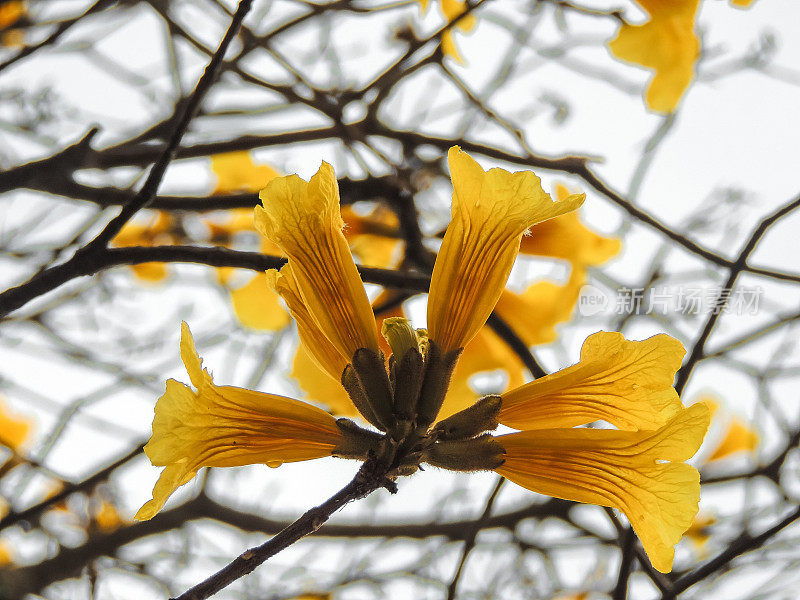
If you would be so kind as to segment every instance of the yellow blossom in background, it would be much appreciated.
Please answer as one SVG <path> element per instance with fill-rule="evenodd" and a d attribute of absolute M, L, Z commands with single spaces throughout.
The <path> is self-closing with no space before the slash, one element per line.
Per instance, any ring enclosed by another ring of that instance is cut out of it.
<path fill-rule="evenodd" d="M 567 260 L 575 267 L 580 268 L 602 264 L 617 254 L 622 246 L 620 240 L 599 235 L 584 225 L 579 217 L 578 211 L 573 211 L 537 224 L 530 228 L 529 234 L 523 237 L 520 247 L 521 254 L 549 257 Z M 571 194 L 565 186 L 558 184 L 555 190 L 556 201 L 566 201 Z"/>
<path fill-rule="evenodd" d="M 474 15 L 470 14 L 459 19 L 459 16 L 463 14 L 467 8 L 467 3 L 463 0 L 440 0 L 440 8 L 448 24 L 458 20 L 453 27 L 465 32 L 470 32 L 475 26 L 477 21 Z M 444 55 L 452 58 L 461 65 L 465 63 L 455 43 L 453 29 L 454 28 L 450 28 L 442 34 L 441 41 L 441 47 Z M 429 0 L 419 0 L 422 12 L 428 11 Z"/>
<path fill-rule="evenodd" d="M 757 432 L 739 417 L 735 415 L 721 416 L 719 399 L 707 393 L 697 401 L 703 403 L 710 409 L 712 417 L 715 421 L 724 421 L 724 429 L 711 454 L 704 460 L 705 464 L 722 460 L 739 453 L 748 453 L 753 454 L 757 448 L 760 440 Z"/>
<path fill-rule="evenodd" d="M 14 563 L 14 556 L 10 547 L 4 540 L 0 539 L 0 568 L 10 565 Z"/>
<path fill-rule="evenodd" d="M 730 4 L 733 6 L 740 8 L 748 8 L 753 2 L 753 0 L 730 0 Z"/>
<path fill-rule="evenodd" d="M 125 523 L 113 503 L 104 500 L 100 500 L 99 505 L 95 508 L 93 516 L 93 521 L 101 531 L 108 533 L 114 531 Z"/>
<path fill-rule="evenodd" d="M 28 418 L 13 414 L 7 407 L 0 395 L 0 443 L 15 452 L 19 450 L 29 438 L 32 432 L 32 422 Z"/>
<path fill-rule="evenodd" d="M 351 206 L 342 206 L 341 213 L 345 226 L 344 233 L 350 245 L 351 251 L 361 264 L 371 267 L 388 268 L 396 266 L 402 254 L 403 242 L 399 239 L 399 222 L 394 212 L 381 205 L 377 205 L 368 215 L 361 215 L 355 212 Z"/>
<path fill-rule="evenodd" d="M 542 189 L 539 178 L 530 171 L 513 173 L 497 168 L 486 171 L 457 146 L 448 152 L 453 188 L 452 220 L 448 227 L 433 270 L 428 301 L 428 329 L 430 337 L 446 352 L 464 347 L 485 323 L 502 293 L 520 247 L 520 242 L 526 230 L 537 223 L 576 209 L 583 203 L 584 195 L 574 195 L 555 203 Z"/>
<path fill-rule="evenodd" d="M 278 331 L 289 324 L 290 317 L 281 305 L 278 296 L 267 284 L 266 276 L 262 273 L 253 274 L 243 285 L 234 286 L 231 282 L 235 268 L 221 268 L 216 271 L 221 282 L 229 292 L 234 313 L 241 325 L 254 330 Z M 211 169 L 216 179 L 216 185 L 212 193 L 217 195 L 238 192 L 258 193 L 269 181 L 280 175 L 270 165 L 254 163 L 249 151 L 211 155 Z M 228 219 L 222 222 L 216 222 L 209 219 L 205 221 L 209 229 L 211 240 L 228 247 L 232 245 L 234 236 L 240 233 L 255 232 L 253 209 L 241 208 L 228 210 Z M 261 253 L 274 255 L 279 253 L 275 246 L 262 239 L 260 249 Z"/>
<path fill-rule="evenodd" d="M 700 0 L 637 0 L 638 4 L 649 14 L 649 20 L 641 25 L 634 25 L 626 22 L 621 25 L 616 37 L 608 43 L 609 49 L 617 58 L 652 69 L 653 73 L 645 97 L 648 107 L 657 112 L 670 113 L 674 111 L 693 78 L 695 64 L 699 56 L 699 41 L 695 33 L 695 18 Z"/>
<path fill-rule="evenodd" d="M 679 413 L 658 430 L 626 431 L 591 429 L 540 429 L 498 436 L 497 440 L 505 450 L 505 463 L 495 471 L 529 490 L 550 496 L 620 509 L 627 516 L 654 567 L 661 572 L 669 572 L 673 566 L 674 546 L 688 528 L 697 512 L 700 489 L 699 474 L 695 468 L 682 462 L 690 458 L 698 449 L 708 426 L 709 416 L 707 406 L 697 403 Z"/>
<path fill-rule="evenodd" d="M 263 188 L 268 182 L 280 174 L 267 164 L 255 164 L 249 152 L 245 151 L 228 152 L 211 156 L 211 169 L 217 180 L 216 187 L 212 193 L 216 195 L 237 192 L 256 192 Z"/>
<path fill-rule="evenodd" d="M 165 211 L 150 211 L 150 218 L 144 222 L 136 221 L 127 223 L 115 237 L 110 244 L 115 247 L 131 247 L 135 246 L 152 247 L 176 243 L 175 224 L 173 217 Z M 143 281 L 155 283 L 163 281 L 167 276 L 167 265 L 159 262 L 150 262 L 129 266 L 135 276 Z"/>
<path fill-rule="evenodd" d="M 4 29 L 13 25 L 23 17 L 27 13 L 26 2 L 19 0 L 10 0 L 0 4 L 0 29 Z"/>
<path fill-rule="evenodd" d="M 0 3 L 0 47 L 19 48 L 23 48 L 25 35 L 23 29 L 11 28 L 27 15 L 27 3 L 22 1 L 12 0 Z"/>
<path fill-rule="evenodd" d="M 712 536 L 711 531 L 712 526 L 718 522 L 714 516 L 698 513 L 685 533 L 684 538 L 690 541 L 695 552 L 701 560 L 707 556 L 706 547 Z"/>
<path fill-rule="evenodd" d="M 191 480 L 200 468 L 265 464 L 275 467 L 285 462 L 302 461 L 332 455 L 341 437 L 334 418 L 324 411 L 313 406 L 290 398 L 233 387 L 215 385 L 209 373 L 203 369 L 188 326 L 183 322 L 181 333 L 181 357 L 195 390 L 174 380 L 167 381 L 166 391 L 156 404 L 152 436 L 144 450 L 153 465 L 165 467 L 154 487 L 153 498 L 136 513 L 135 518 L 141 520 L 150 519 L 161 509 L 169 496 L 180 486 Z"/>

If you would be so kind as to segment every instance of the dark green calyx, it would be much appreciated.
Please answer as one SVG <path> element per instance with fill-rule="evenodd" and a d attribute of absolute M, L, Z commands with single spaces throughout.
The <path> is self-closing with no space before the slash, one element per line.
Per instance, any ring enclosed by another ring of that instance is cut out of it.
<path fill-rule="evenodd" d="M 485 470 L 493 470 L 502 465 L 505 459 L 505 450 L 490 433 L 479 437 L 465 440 L 439 441 L 426 450 L 423 460 L 431 465 L 451 470 L 469 472 Z"/>
<path fill-rule="evenodd" d="M 377 419 L 382 425 L 381 429 L 385 431 L 393 426 L 395 420 L 393 414 L 393 394 L 391 384 L 386 369 L 383 354 L 367 348 L 360 348 L 353 354 L 352 365 L 360 381 L 368 403 Z"/>
<path fill-rule="evenodd" d="M 425 357 L 425 371 L 417 407 L 417 423 L 421 426 L 428 426 L 434 422 L 444 401 L 455 366 L 461 353 L 462 349 L 453 350 L 445 354 L 435 342 L 430 339 L 427 353 Z"/>
<path fill-rule="evenodd" d="M 367 460 L 370 456 L 374 456 L 382 442 L 383 436 L 377 433 L 362 428 L 357 425 L 348 419 L 340 418 L 336 422 L 338 428 L 342 436 L 342 440 L 340 442 L 332 452 L 333 456 L 344 458 L 362 460 Z"/>
<path fill-rule="evenodd" d="M 424 367 L 422 355 L 417 349 L 408 349 L 402 359 L 393 363 L 394 399 L 393 410 L 398 419 L 412 421 L 416 413 L 418 400 L 424 377 Z"/>
<path fill-rule="evenodd" d="M 368 399 L 367 394 L 362 385 L 360 379 L 353 366 L 348 364 L 342 374 L 341 383 L 356 408 L 359 412 L 370 424 L 383 431 L 387 430 L 388 426 L 380 421 L 374 411 Z"/>
<path fill-rule="evenodd" d="M 502 403 L 502 397 L 495 395 L 490 395 L 482 398 L 472 406 L 453 415 L 437 423 L 433 431 L 434 437 L 439 440 L 460 440 L 471 438 L 484 432 L 494 430 L 498 425 L 498 416 Z"/>

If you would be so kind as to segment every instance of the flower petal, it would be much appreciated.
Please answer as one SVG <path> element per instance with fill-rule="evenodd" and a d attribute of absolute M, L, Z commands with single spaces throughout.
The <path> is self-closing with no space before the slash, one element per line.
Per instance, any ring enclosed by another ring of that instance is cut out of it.
<path fill-rule="evenodd" d="M 639 4 L 650 14 L 650 20 L 641 25 L 622 24 L 616 37 L 608 43 L 610 51 L 620 59 L 652 69 L 654 73 L 646 94 L 647 105 L 654 111 L 668 113 L 673 112 L 694 76 L 694 65 L 699 56 L 699 41 L 694 31 L 694 20 L 700 0 L 689 0 L 666 2 L 662 0 L 639 0 Z"/>
<path fill-rule="evenodd" d="M 497 437 L 506 452 L 506 461 L 496 472 L 532 491 L 559 498 L 617 508 L 626 514 L 654 567 L 661 572 L 671 571 L 675 545 L 690 525 L 697 512 L 700 488 L 699 473 L 691 466 L 678 462 L 658 462 L 687 460 L 696 452 L 708 427 L 709 415 L 706 405 L 696 404 L 682 411 L 661 428 L 654 431 L 625 432 L 612 430 L 576 429 L 526 431 Z"/>
<path fill-rule="evenodd" d="M 307 183 L 295 175 L 273 179 L 260 194 L 263 205 L 255 208 L 256 226 L 262 234 L 280 247 L 289 259 L 297 289 L 308 313 L 331 344 L 349 362 L 358 348 L 378 349 L 378 335 L 371 307 L 342 230 L 343 224 L 339 206 L 338 184 L 331 166 L 323 162 L 317 174 Z"/>
<path fill-rule="evenodd" d="M 541 187 L 539 178 L 531 172 L 510 173 L 497 168 L 484 172 L 476 162 L 456 146 L 448 154 L 454 190 L 451 222 L 446 232 L 433 270 L 428 307 L 428 328 L 430 336 L 445 352 L 464 347 L 483 325 L 500 297 L 518 252 L 521 236 L 531 225 L 576 209 L 583 201 L 583 195 L 570 196 L 566 201 L 553 202 Z"/>
<path fill-rule="evenodd" d="M 297 400 L 235 387 L 214 385 L 208 372 L 198 375 L 201 366 L 188 328 L 184 323 L 181 345 L 181 354 L 197 392 L 173 379 L 167 382 L 166 391 L 156 404 L 152 437 L 145 447 L 145 453 L 155 466 L 166 466 L 153 490 L 153 498 L 135 516 L 139 519 L 151 518 L 163 505 L 174 490 L 191 479 L 201 467 L 222 467 L 264 463 L 274 467 L 285 462 L 308 460 L 330 455 L 341 439 L 335 419 L 323 410 Z"/>
<path fill-rule="evenodd" d="M 211 156 L 211 170 L 217 178 L 217 184 L 212 194 L 222 194 L 240 191 L 255 193 L 262 189 L 269 181 L 280 175 L 269 165 L 256 165 L 248 151 L 237 151 L 235 152 L 217 154 Z"/>
<path fill-rule="evenodd" d="M 587 337 L 581 353 L 581 361 L 577 364 L 529 383 L 504 394 L 499 419 L 501 423 L 517 429 L 540 429 L 581 425 L 597 420 L 604 420 L 624 430 L 653 429 L 662 425 L 683 408 L 673 386 L 675 373 L 680 366 L 685 351 L 680 342 L 664 334 L 655 336 L 643 341 L 627 341 L 620 333 L 600 332 Z"/>
<path fill-rule="evenodd" d="M 288 263 L 280 271 L 270 270 L 265 273 L 268 285 L 282 297 L 297 325 L 301 344 L 322 371 L 335 381 L 340 381 L 345 368 L 350 361 L 350 357 L 345 358 L 341 352 L 334 346 L 318 325 L 302 300 L 292 264 Z"/>

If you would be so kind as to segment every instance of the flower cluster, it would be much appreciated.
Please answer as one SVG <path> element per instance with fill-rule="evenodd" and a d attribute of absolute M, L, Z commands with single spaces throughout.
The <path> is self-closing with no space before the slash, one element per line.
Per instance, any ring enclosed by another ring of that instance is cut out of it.
<path fill-rule="evenodd" d="M 381 461 L 394 477 L 413 473 L 423 463 L 455 471 L 493 470 L 529 490 L 561 498 L 617 508 L 627 516 L 656 570 L 671 570 L 674 547 L 698 510 L 699 474 L 684 462 L 697 451 L 709 423 L 708 409 L 703 403 L 684 409 L 672 384 L 684 352 L 679 342 L 663 334 L 641 342 L 627 341 L 618 333 L 599 332 L 586 339 L 578 364 L 497 395 L 485 396 L 465 409 L 447 414 L 442 411 L 452 374 L 466 345 L 481 330 L 500 299 L 525 233 L 538 223 L 574 211 L 583 203 L 584 195 L 566 195 L 553 202 L 533 172 L 486 171 L 457 147 L 448 156 L 453 186 L 452 217 L 433 268 L 427 311 L 427 329 L 416 329 L 401 315 L 385 319 L 379 327 L 344 235 L 336 177 L 326 162 L 308 183 L 295 175 L 274 178 L 260 194 L 263 206 L 256 207 L 255 227 L 289 259 L 283 269 L 267 271 L 267 282 L 283 299 L 297 324 L 302 348 L 319 369 L 340 384 L 364 423 L 335 418 L 320 408 L 294 399 L 216 384 L 202 367 L 187 325 L 182 328 L 181 354 L 194 389 L 171 379 L 156 406 L 152 437 L 144 450 L 154 465 L 165 466 L 150 500 L 137 514 L 138 519 L 152 518 L 175 489 L 190 480 L 202 466 L 271 465 L 328 456 Z M 603 420 L 616 429 L 578 427 Z M 499 424 L 515 429 L 516 433 L 493 434 Z"/>

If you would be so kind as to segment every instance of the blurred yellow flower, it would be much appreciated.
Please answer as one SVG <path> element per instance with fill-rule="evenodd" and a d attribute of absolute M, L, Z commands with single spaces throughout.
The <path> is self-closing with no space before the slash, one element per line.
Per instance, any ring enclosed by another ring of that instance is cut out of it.
<path fill-rule="evenodd" d="M 169 496 L 180 486 L 191 480 L 202 467 L 220 467 L 265 464 L 275 467 L 285 462 L 302 461 L 331 455 L 341 439 L 334 417 L 313 406 L 290 398 L 233 387 L 215 385 L 209 373 L 203 369 L 188 326 L 183 322 L 181 333 L 181 357 L 195 390 L 174 380 L 168 380 L 165 393 L 156 404 L 152 435 L 145 447 L 145 453 L 154 465 L 165 467 L 154 487 L 153 496 L 134 516 L 139 520 L 150 519 L 161 509 Z"/>
<path fill-rule="evenodd" d="M 0 568 L 10 565 L 14 563 L 14 556 L 10 547 L 4 540 L 0 539 Z"/>
<path fill-rule="evenodd" d="M 19 0 L 9 0 L 4 2 L 0 3 L 0 47 L 20 48 L 24 47 L 24 39 L 25 35 L 24 30 L 12 27 L 25 17 L 27 13 L 27 3 Z"/>
<path fill-rule="evenodd" d="M 694 67 L 699 55 L 699 41 L 695 33 L 694 21 L 700 0 L 635 0 L 650 15 L 649 20 L 641 25 L 634 25 L 626 22 L 621 25 L 616 37 L 608 43 L 610 51 L 618 58 L 654 70 L 645 97 L 647 104 L 655 112 L 672 113 L 694 77 Z"/>
<path fill-rule="evenodd" d="M 448 24 L 456 21 L 454 27 L 464 32 L 470 32 L 475 26 L 477 21 L 473 14 L 469 14 L 459 19 L 459 17 L 467 10 L 467 3 L 463 0 L 440 0 L 440 8 Z M 441 43 L 441 47 L 445 56 L 449 56 L 459 63 L 464 65 L 464 61 L 455 43 L 453 29 L 454 28 L 450 28 L 442 34 Z M 426 12 L 429 4 L 429 0 L 419 0 L 422 12 Z"/>
<path fill-rule="evenodd" d="M 556 339 L 555 325 L 569 319 L 576 304 L 581 288 L 585 282 L 585 269 L 574 268 L 567 283 L 562 286 L 548 281 L 536 283 L 530 286 L 520 295 L 506 289 L 501 294 L 494 312 L 504 320 L 527 346 L 550 343 Z M 470 380 L 477 374 L 495 370 L 504 370 L 507 376 L 507 384 L 498 393 L 521 386 L 524 382 L 526 368 L 515 352 L 486 325 L 465 347 L 454 372 L 440 415 L 443 418 L 462 410 L 476 401 L 479 397 L 470 384 Z"/>
<path fill-rule="evenodd" d="M 212 193 L 216 195 L 238 192 L 257 192 L 261 189 L 271 180 L 281 175 L 270 166 L 265 164 L 255 164 L 249 152 L 245 151 L 237 151 L 228 153 L 216 154 L 211 156 L 211 169 L 217 180 L 216 187 Z"/>
<path fill-rule="evenodd" d="M 114 531 L 124 524 L 124 522 L 114 504 L 106 500 L 100 500 L 99 505 L 95 508 L 93 516 L 93 521 L 101 531 L 108 533 Z"/>
<path fill-rule="evenodd" d="M 712 536 L 711 531 L 713 525 L 718 521 L 714 516 L 698 513 L 685 533 L 684 538 L 688 539 L 691 543 L 695 552 L 700 558 L 704 558 L 707 554 L 706 547 Z"/>
<path fill-rule="evenodd" d="M 253 274 L 243 285 L 232 285 L 235 268 L 219 268 L 217 272 L 220 282 L 228 291 L 235 316 L 241 325 L 249 329 L 263 331 L 278 331 L 289 324 L 290 317 L 281 305 L 277 294 L 268 286 L 266 276 L 262 273 Z M 257 193 L 270 181 L 280 174 L 267 164 L 255 164 L 249 152 L 241 151 L 211 155 L 211 169 L 217 181 L 213 194 L 217 195 L 235 192 L 246 192 Z M 209 229 L 211 242 L 232 248 L 236 234 L 256 232 L 252 208 L 229 209 L 227 221 L 219 222 L 209 219 L 204 220 Z M 260 250 L 263 254 L 279 255 L 277 247 L 262 239 Z"/>
<path fill-rule="evenodd" d="M 32 421 L 25 417 L 12 413 L 7 407 L 1 395 L 0 398 L 0 444 L 16 452 L 22 447 L 29 438 L 32 432 Z"/>
<path fill-rule="evenodd" d="M 350 245 L 351 251 L 361 264 L 371 267 L 388 268 L 396 266 L 401 256 L 403 243 L 399 238 L 399 222 L 395 213 L 383 206 L 379 205 L 366 215 L 361 215 L 354 211 L 351 206 L 341 206 L 341 213 L 345 226 L 344 233 Z"/>
<path fill-rule="evenodd" d="M 127 223 L 112 241 L 111 245 L 115 247 L 130 247 L 134 246 L 153 247 L 174 244 L 177 240 L 175 222 L 173 218 L 169 213 L 162 211 L 148 211 L 149 219 L 143 222 L 137 221 Z M 167 264 L 158 262 L 150 262 L 129 266 L 135 276 L 144 282 L 158 283 L 167 278 Z"/>
<path fill-rule="evenodd" d="M 713 419 L 724 423 L 724 427 L 712 453 L 705 460 L 706 464 L 722 460 L 736 454 L 744 452 L 752 454 L 757 448 L 760 440 L 757 432 L 739 417 L 735 415 L 720 415 L 720 402 L 718 398 L 709 394 L 705 394 L 697 401 L 704 403 L 709 409 Z"/>
<path fill-rule="evenodd" d="M 530 228 L 529 233 L 522 238 L 520 249 L 521 254 L 549 257 L 567 260 L 575 267 L 580 268 L 602 264 L 617 254 L 622 246 L 619 239 L 600 236 L 585 226 L 581 221 L 576 210 L 537 224 Z M 571 196 L 566 186 L 558 184 L 554 193 L 558 202 L 565 201 Z"/>

